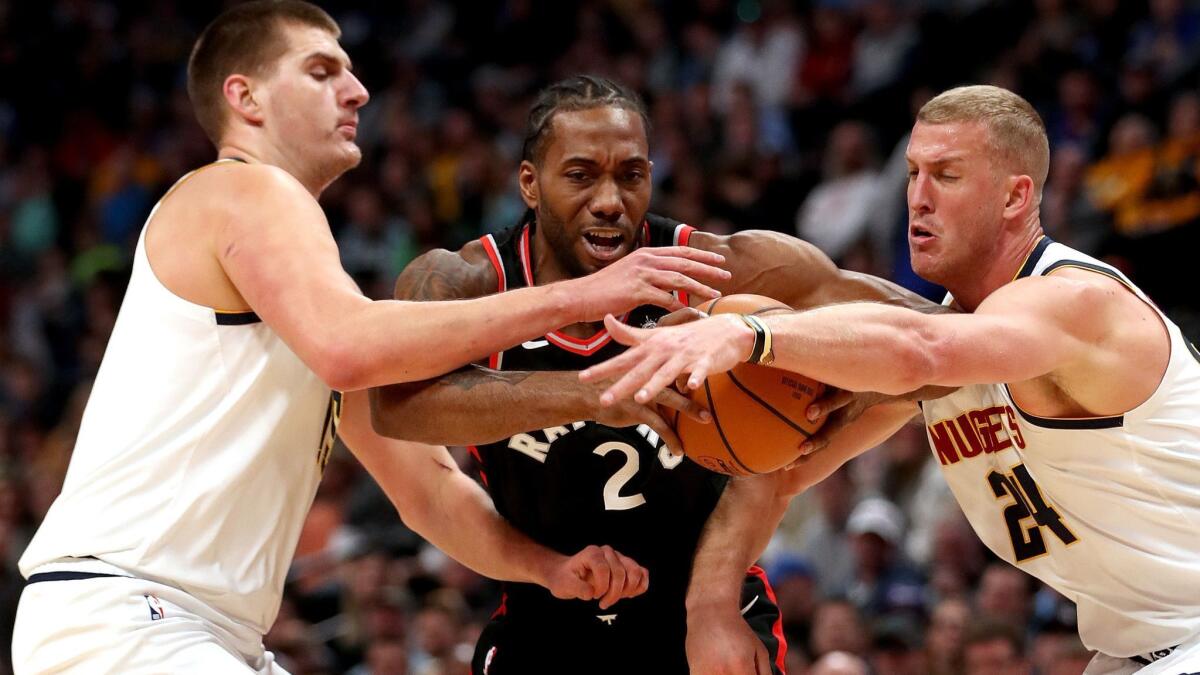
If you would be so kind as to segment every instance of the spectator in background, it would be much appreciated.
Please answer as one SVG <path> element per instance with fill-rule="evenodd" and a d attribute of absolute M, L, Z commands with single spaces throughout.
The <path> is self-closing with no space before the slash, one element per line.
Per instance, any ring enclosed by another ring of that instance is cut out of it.
<path fill-rule="evenodd" d="M 971 619 L 971 609 L 964 599 L 950 598 L 941 601 L 933 609 L 925 636 L 924 647 L 928 671 L 930 675 L 953 675 L 961 672 L 965 637 L 968 624 Z"/>
<path fill-rule="evenodd" d="M 809 638 L 809 653 L 816 659 L 832 652 L 846 652 L 857 655 L 866 653 L 869 637 L 861 614 L 855 604 L 846 599 L 831 599 L 820 602 L 814 612 L 811 632 Z"/>
<path fill-rule="evenodd" d="M 850 653 L 838 651 L 829 653 L 819 659 L 814 663 L 809 671 L 809 675 L 869 675 L 870 671 L 865 661 L 860 657 Z"/>
<path fill-rule="evenodd" d="M 808 196 L 796 217 L 796 235 L 814 244 L 840 265 L 843 259 L 866 233 L 869 211 L 877 179 L 875 149 L 869 128 L 861 122 L 849 121 L 837 124 L 830 136 L 824 166 L 822 182 L 816 186 Z"/>
<path fill-rule="evenodd" d="M 1029 628 L 1032 611 L 1032 599 L 1031 584 L 1036 583 L 1033 579 L 1014 566 L 1001 562 L 992 562 L 985 570 L 979 582 L 975 600 L 976 609 L 981 615 L 1009 625 L 1023 634 Z"/>
<path fill-rule="evenodd" d="M 847 593 L 853 578 L 853 551 L 850 545 L 846 525 L 853 503 L 853 486 L 848 468 L 844 467 L 813 488 L 820 510 L 806 530 L 805 536 L 799 551 L 804 558 L 812 563 L 821 595 L 825 597 L 837 597 Z"/>
<path fill-rule="evenodd" d="M 899 547 L 903 540 L 904 529 L 903 516 L 895 505 L 886 499 L 875 497 L 864 500 L 855 506 L 847 521 L 847 532 L 850 536 L 856 566 L 847 596 L 867 615 L 879 615 L 906 610 L 918 613 L 923 609 L 924 589 L 920 575 L 905 560 Z"/>
<path fill-rule="evenodd" d="M 968 629 L 965 636 L 964 657 L 964 675 L 1029 675 L 1031 669 L 1024 656 L 1025 645 L 1023 636 L 1020 630 L 1005 622 L 983 619 L 975 622 Z"/>

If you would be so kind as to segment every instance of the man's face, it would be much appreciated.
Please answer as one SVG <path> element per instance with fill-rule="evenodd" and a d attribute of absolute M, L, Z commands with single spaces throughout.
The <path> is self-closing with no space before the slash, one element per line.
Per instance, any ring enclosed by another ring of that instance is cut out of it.
<path fill-rule="evenodd" d="M 300 170 L 311 175 L 335 177 L 358 164 L 362 154 L 355 142 L 358 120 L 358 110 L 369 98 L 367 91 L 351 71 L 349 58 L 332 34 L 319 28 L 291 23 L 281 27 L 288 44 L 287 50 L 267 77 L 260 81 L 254 92 L 263 107 L 264 128 L 276 148 Z"/>
<path fill-rule="evenodd" d="M 641 117 L 635 112 L 612 106 L 604 106 L 580 111 L 558 112 L 551 121 L 550 138 L 539 165 L 533 168 L 538 189 L 535 207 L 539 226 L 564 271 L 573 276 L 589 274 L 623 257 L 636 247 L 641 226 L 651 198 L 650 163 L 648 157 L 648 143 Z"/>
<path fill-rule="evenodd" d="M 909 212 L 909 245 L 913 270 L 922 278 L 950 287 L 973 274 L 988 258 L 1002 232 L 1002 216 L 1007 197 L 1005 183 L 993 166 L 988 145 L 988 130 L 982 123 L 927 124 L 919 122 L 914 126 L 906 154 L 909 171 L 907 196 Z"/>
<path fill-rule="evenodd" d="M 1015 651 L 1012 644 L 1003 638 L 993 639 L 968 645 L 964 652 L 964 670 L 967 675 L 1016 675 L 1024 671 L 1022 659 Z"/>

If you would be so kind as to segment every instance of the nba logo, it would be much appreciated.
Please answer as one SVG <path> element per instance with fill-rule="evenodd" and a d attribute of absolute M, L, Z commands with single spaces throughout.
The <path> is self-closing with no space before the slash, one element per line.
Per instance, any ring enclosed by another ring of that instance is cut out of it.
<path fill-rule="evenodd" d="M 151 621 L 156 621 L 164 618 L 165 614 L 160 600 L 155 595 L 144 595 L 150 610 Z"/>

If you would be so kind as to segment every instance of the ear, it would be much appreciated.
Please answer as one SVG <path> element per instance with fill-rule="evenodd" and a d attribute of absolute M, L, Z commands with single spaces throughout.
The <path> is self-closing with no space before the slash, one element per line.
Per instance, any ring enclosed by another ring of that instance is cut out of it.
<path fill-rule="evenodd" d="M 1034 183 L 1031 177 L 1026 174 L 1009 178 L 1009 188 L 1003 213 L 1004 219 L 1009 220 L 1024 221 L 1029 212 L 1038 207 Z"/>
<path fill-rule="evenodd" d="M 519 174 L 518 179 L 521 196 L 527 207 L 536 211 L 538 207 L 539 199 L 539 192 L 537 178 L 537 170 L 533 163 L 527 160 L 523 160 L 519 168 Z"/>
<path fill-rule="evenodd" d="M 262 124 L 264 117 L 260 102 L 256 99 L 252 91 L 252 82 L 250 78 L 240 74 L 233 74 L 227 77 L 223 85 L 223 95 L 234 116 L 240 118 L 250 124 L 256 126 Z"/>

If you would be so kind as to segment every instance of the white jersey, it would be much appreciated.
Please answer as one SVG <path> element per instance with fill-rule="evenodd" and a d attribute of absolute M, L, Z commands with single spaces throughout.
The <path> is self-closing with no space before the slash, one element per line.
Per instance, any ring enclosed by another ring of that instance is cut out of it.
<path fill-rule="evenodd" d="M 234 620 L 265 634 L 278 612 L 285 578 L 333 440 L 342 402 L 254 312 L 222 313 L 175 296 L 156 277 L 146 256 L 144 227 L 136 248 L 131 279 L 91 393 L 63 488 L 19 563 L 26 577 L 41 568 L 105 569 L 111 565 L 124 573 L 179 588 Z"/>
<path fill-rule="evenodd" d="M 1145 402 L 1121 416 L 1077 419 L 1044 419 L 1022 411 L 1004 384 L 967 386 L 942 399 L 923 403 L 923 410 L 931 447 L 954 494 L 978 535 L 993 552 L 1056 589 L 1077 604 L 1080 635 L 1086 647 L 1112 656 L 1125 657 L 1172 647 L 1200 634 L 1200 355 L 1164 315 L 1170 338 L 1171 358 L 1160 385 Z M 1045 275 L 1064 266 L 1088 269 L 1120 280 L 1141 298 L 1150 301 L 1114 268 L 1043 237 L 1018 276 Z"/>

